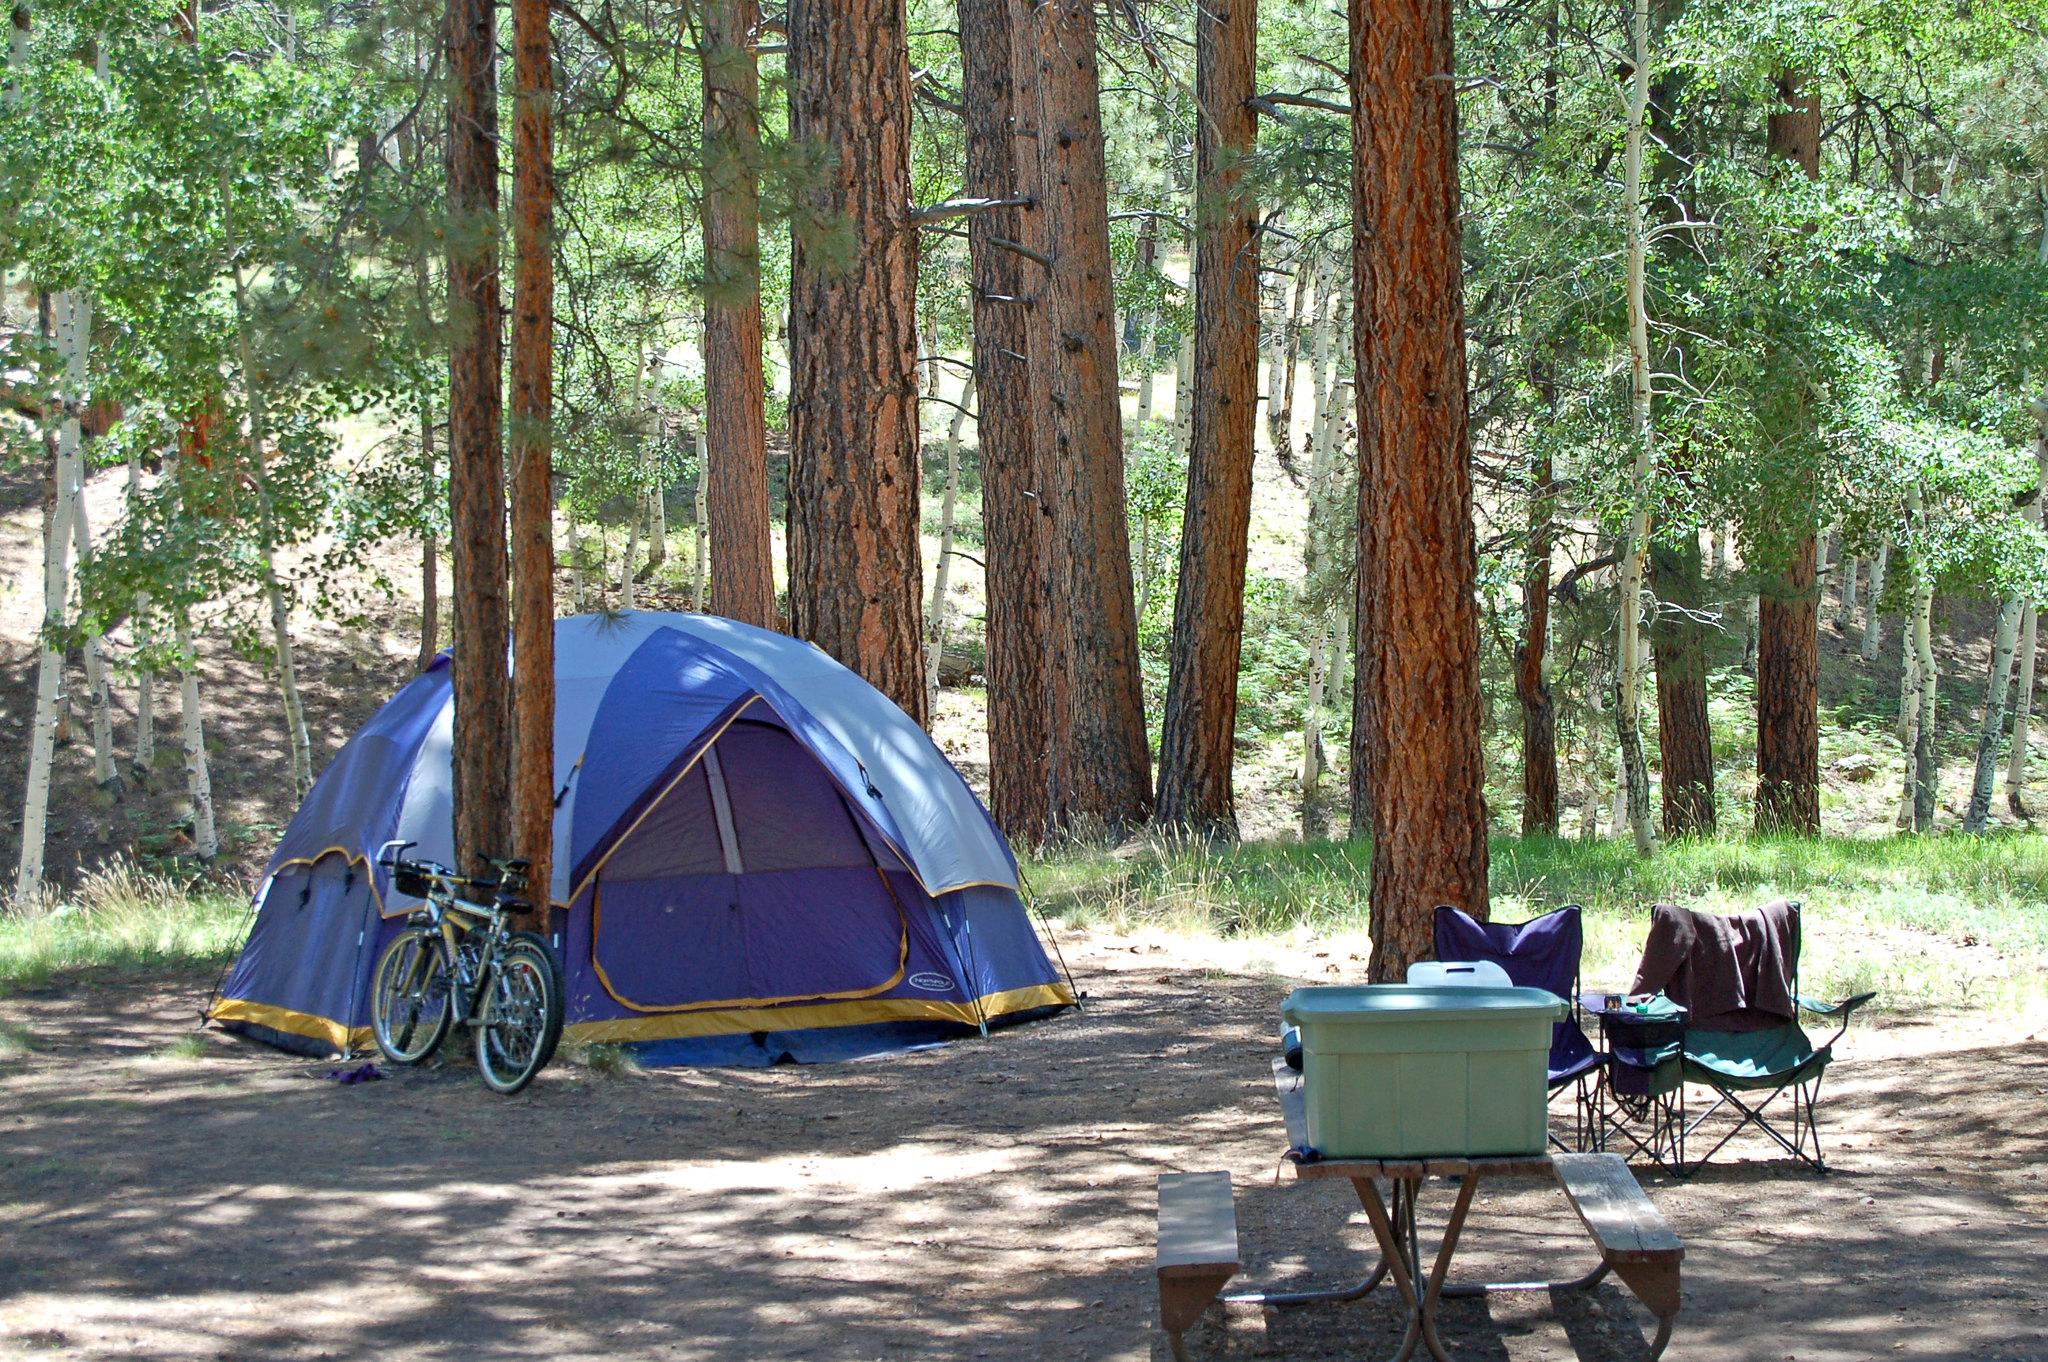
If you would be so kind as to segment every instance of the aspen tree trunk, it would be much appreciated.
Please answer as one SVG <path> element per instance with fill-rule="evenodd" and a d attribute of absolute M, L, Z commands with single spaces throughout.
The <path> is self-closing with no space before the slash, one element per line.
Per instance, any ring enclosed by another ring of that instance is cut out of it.
<path fill-rule="evenodd" d="M 1647 767 L 1640 733 L 1642 648 L 1640 631 L 1645 567 L 1649 544 L 1649 495 L 1655 457 L 1646 283 L 1647 241 L 1642 194 L 1650 83 L 1649 0 L 1635 0 L 1631 21 L 1633 69 L 1625 144 L 1624 203 L 1631 382 L 1631 429 L 1636 448 L 1632 484 L 1633 507 L 1623 545 L 1618 591 L 1617 694 L 1616 723 L 1627 818 L 1639 854 L 1648 856 L 1656 847 L 1650 813 Z"/>
<path fill-rule="evenodd" d="M 439 548 L 436 537 L 430 528 L 423 531 L 420 543 L 421 565 L 422 618 L 418 662 L 418 669 L 423 672 L 431 665 L 439 650 Z M 433 429 L 431 410 L 423 390 L 417 402 L 420 426 L 420 455 L 424 497 L 429 504 L 438 493 L 432 433 Z"/>
<path fill-rule="evenodd" d="M 1044 241 L 1051 245 L 1052 266 L 1044 296 L 1050 337 L 1048 450 L 1054 495 L 1054 650 L 1064 689 L 1053 699 L 1052 822 L 1076 834 L 1117 838 L 1144 824 L 1152 811 L 1150 755 L 1143 703 L 1126 502 L 1095 13 L 1091 0 L 1044 0 L 1035 11 Z"/>
<path fill-rule="evenodd" d="M 699 480 L 707 480 L 708 533 L 714 561 L 710 601 L 715 614 L 773 630 L 781 626 L 774 583 L 771 512 L 766 450 L 759 236 L 760 200 L 759 78 L 755 47 L 760 27 L 759 0 L 705 0 L 701 10 L 704 99 L 705 429 L 719 432 L 709 464 L 700 463 Z"/>
<path fill-rule="evenodd" d="M 1939 792 L 1939 767 L 1936 749 L 1936 706 L 1939 676 L 1932 646 L 1932 618 L 1933 582 L 1930 567 L 1916 555 L 1911 647 L 1914 657 L 1916 716 L 1913 727 L 1913 829 L 1922 833 L 1933 832 Z M 1925 539 L 1923 495 L 1917 485 L 1909 492 L 1909 517 L 1917 535 Z"/>
<path fill-rule="evenodd" d="M 2037 663 L 2038 608 L 2030 601 L 2025 608 L 2019 639 L 2019 666 L 2012 743 L 2006 772 L 2007 806 L 2015 818 L 2027 817 L 2023 801 Z M 2039 425 L 2036 450 L 2038 475 L 2035 517 L 2044 527 L 2048 527 L 2048 391 L 2033 404 Z M 2048 257 L 2048 234 L 2044 234 L 2043 253 Z"/>
<path fill-rule="evenodd" d="M 49 508 L 44 527 L 43 616 L 38 655 L 37 687 L 22 822 L 22 836 L 14 893 L 17 902 L 27 903 L 42 893 L 50 793 L 60 712 L 64 701 L 64 651 L 52 645 L 59 636 L 70 588 L 71 518 L 78 505 L 82 437 L 79 424 L 85 393 L 85 350 L 90 331 L 91 304 L 79 292 L 66 290 L 44 296 L 40 304 L 45 335 L 53 337 L 64 362 L 63 410 L 54 444 Z"/>
<path fill-rule="evenodd" d="M 1323 313 L 1329 300 L 1327 286 L 1317 298 L 1316 351 L 1311 360 L 1312 410 L 1310 440 L 1309 515 L 1304 557 L 1305 586 L 1313 601 L 1320 602 L 1332 584 L 1326 581 L 1333 529 L 1336 464 L 1334 374 L 1324 374 L 1331 360 L 1330 325 Z M 1323 733 L 1330 694 L 1341 685 L 1341 612 L 1317 603 L 1311 628 L 1308 692 L 1304 715 L 1302 783 L 1302 828 L 1304 838 L 1321 835 L 1323 821 L 1320 781 L 1326 762 Z"/>
<path fill-rule="evenodd" d="M 1987 698 L 1976 751 L 1972 787 L 1963 829 L 1969 835 L 1980 835 L 1987 829 L 1998 766 L 1998 747 L 2004 728 L 2006 704 L 2022 607 L 2021 599 L 2015 595 L 2002 601 L 1994 633 L 1992 659 L 1987 686 Z"/>
<path fill-rule="evenodd" d="M 586 597 L 582 567 L 584 554 L 584 547 L 578 514 L 572 509 L 567 513 L 570 588 L 572 610 L 580 615 L 586 609 Z"/>
<path fill-rule="evenodd" d="M 1900 805 L 1895 820 L 1895 828 L 1902 831 L 1913 828 L 1917 774 L 1916 748 L 1920 711 L 1920 699 L 1918 658 L 1914 650 L 1910 618 L 1902 638 L 1902 667 L 1899 708 L 1894 730 L 1903 756 L 1903 773 Z"/>
<path fill-rule="evenodd" d="M 1263 394 L 1258 393 L 1258 350 L 1254 350 L 1254 383 L 1255 401 L 1263 403 L 1266 428 L 1271 445 L 1284 456 L 1290 453 L 1281 419 L 1281 391 L 1284 380 L 1287 292 L 1284 285 L 1276 281 L 1265 287 L 1255 287 L 1256 312 L 1260 314 L 1261 341 L 1264 347 L 1264 375 Z"/>
<path fill-rule="evenodd" d="M 930 633 L 926 662 L 927 709 L 935 712 L 940 686 L 941 661 L 946 640 L 948 589 L 955 536 L 955 522 L 959 480 L 959 455 L 963 430 L 974 395 L 974 380 L 971 371 L 962 389 L 959 406 L 949 423 L 946 447 L 946 477 L 942 500 L 940 546 L 935 568 L 931 600 L 927 613 Z"/>
<path fill-rule="evenodd" d="M 1411 962 L 1432 954 L 1434 906 L 1449 903 L 1484 919 L 1489 909 L 1471 457 L 1468 428 L 1452 5 L 1445 0 L 1395 7 L 1350 0 L 1353 220 L 1360 467 L 1357 613 L 1360 630 L 1351 763 L 1353 832 L 1371 834 L 1371 980 L 1400 980 Z"/>
<path fill-rule="evenodd" d="M 1878 554 L 1871 560 L 1869 585 L 1863 601 L 1864 622 L 1863 633 L 1859 646 L 1859 653 L 1864 661 L 1875 662 L 1880 648 L 1882 628 L 1880 607 L 1891 550 L 1891 539 L 1887 537 L 1880 542 Z"/>
<path fill-rule="evenodd" d="M 155 673 L 153 666 L 144 665 L 137 671 L 136 726 L 133 768 L 138 780 L 147 784 L 156 762 L 154 689 Z M 136 644 L 146 650 L 150 643 L 151 598 L 148 592 L 138 592 L 135 599 L 133 632 Z M 132 445 L 127 460 L 127 495 L 131 508 L 139 502 L 141 490 L 141 469 L 139 452 Z"/>
<path fill-rule="evenodd" d="M 509 854 L 529 860 L 529 897 L 543 931 L 550 920 L 555 787 L 555 635 L 552 438 L 554 281 L 552 252 L 555 185 L 553 161 L 553 76 L 549 0 L 513 0 L 515 105 L 513 210 L 515 237 L 514 306 L 510 368 L 512 392 L 510 437 L 513 683 L 511 700 L 513 739 Z"/>
<path fill-rule="evenodd" d="M 110 687 L 102 637 L 95 632 L 84 636 L 81 649 L 87 678 L 89 722 L 93 749 L 94 781 L 101 789 L 118 790 L 121 784 L 114 754 L 110 701 Z M 78 484 L 73 493 L 74 503 L 70 520 L 78 569 L 81 574 L 88 569 L 93 553 L 93 544 L 88 517 L 83 460 L 81 455 Z"/>
<path fill-rule="evenodd" d="M 707 588 L 715 590 L 715 566 L 710 562 L 708 517 L 709 487 L 704 473 L 708 451 L 708 435 L 701 427 L 695 436 L 698 474 L 696 484 L 692 537 L 693 566 L 692 611 L 702 613 L 707 599 Z M 707 584 L 707 576 L 714 579 Z"/>
<path fill-rule="evenodd" d="M 1524 631 L 1515 653 L 1517 697 L 1523 711 L 1523 835 L 1557 836 L 1559 827 L 1556 721 L 1548 661 L 1548 630 L 1556 504 L 1553 458 L 1548 445 L 1540 443 L 1531 457 L 1528 547 L 1523 576 Z M 1532 362 L 1532 377 L 1549 419 L 1556 420 L 1555 360 L 1547 353 Z"/>
<path fill-rule="evenodd" d="M 1198 384 L 1160 756 L 1156 822 L 1207 838 L 1235 838 L 1233 764 L 1255 441 L 1260 317 L 1258 210 L 1241 176 L 1256 144 L 1256 114 L 1251 105 L 1255 68 L 1256 0 L 1213 0 L 1197 9 L 1197 156 L 1196 219 L 1201 231 L 1195 277 Z"/>
<path fill-rule="evenodd" d="M 1839 579 L 1839 603 L 1834 622 L 1838 630 L 1846 631 L 1854 619 L 1859 603 L 1860 572 L 1861 560 L 1854 555 L 1843 555 L 1837 559 L 1837 575 Z"/>
<path fill-rule="evenodd" d="M 1143 428 L 1153 420 L 1155 396 L 1158 323 L 1157 309 L 1147 312 L 1138 358 L 1140 369 L 1137 392 L 1136 417 L 1138 425 Z"/>
<path fill-rule="evenodd" d="M 1298 258 L 1285 326 L 1283 349 L 1283 373 L 1274 447 L 1281 455 L 1284 466 L 1291 451 L 1297 374 L 1303 327 L 1302 315 L 1310 293 L 1314 268 L 1309 257 Z"/>
<path fill-rule="evenodd" d="M 969 196 L 991 199 L 1025 199 L 1030 205 L 977 213 L 967 223 L 972 276 L 973 356 L 986 556 L 987 719 L 990 756 L 990 812 L 1012 840 L 1035 846 L 1046 838 L 1050 815 L 1052 700 L 1067 684 L 1047 664 L 1047 640 L 1052 639 L 1052 486 L 1047 445 L 1051 358 L 1045 269 L 1005 243 L 1017 243 L 1041 258 L 1048 255 L 1040 190 L 1038 68 L 1032 0 L 960 0 L 963 100 L 967 110 L 966 186 Z"/>
<path fill-rule="evenodd" d="M 1789 562 L 1759 594 L 1756 661 L 1758 722 L 1756 827 L 1760 830 L 1819 834 L 1818 641 L 1818 595 L 1815 540 L 1809 525 L 1802 525 L 1792 544 Z M 1768 139 L 1771 153 L 1798 165 L 1810 181 L 1819 179 L 1820 102 L 1799 73 L 1787 72 L 1778 79 L 1780 106 L 1769 118 Z M 1788 515 L 1808 521 L 1810 488 L 1791 488 Z"/>
<path fill-rule="evenodd" d="M 209 757 L 206 750 L 197 671 L 197 655 L 193 641 L 188 610 L 182 604 L 176 611 L 176 641 L 180 656 L 181 730 L 188 797 L 192 811 L 194 854 L 204 862 L 218 855 L 219 844 L 211 790 Z"/>
<path fill-rule="evenodd" d="M 1606 658 L 1596 649 L 1589 664 L 1585 701 L 1587 713 L 1585 751 L 1583 766 L 1584 783 L 1580 835 L 1582 841 L 1593 841 L 1601 835 L 1601 825 L 1605 812 L 1604 762 L 1601 744 L 1595 736 L 1604 728 L 1606 713 Z"/>
<path fill-rule="evenodd" d="M 904 0 L 791 0 L 788 12 L 791 137 L 837 154 L 797 196 L 791 288 L 794 366 L 790 407 L 789 596 L 791 629 L 859 673 L 922 725 L 926 723 L 922 627 L 916 293 L 919 231 L 911 210 L 910 83 Z"/>
<path fill-rule="evenodd" d="M 1191 430 L 1195 353 L 1195 337 L 1190 329 L 1183 334 L 1176 356 L 1176 379 L 1174 429 L 1175 447 L 1184 453 L 1188 450 Z"/>
<path fill-rule="evenodd" d="M 503 854 L 510 835 L 513 711 L 506 645 L 510 623 L 502 419 L 498 114 L 496 20 L 493 0 L 448 0 L 445 28 L 448 89 L 446 171 L 449 223 L 447 277 L 451 329 L 448 444 L 455 646 L 453 655 L 455 840 L 458 867 L 470 870 L 479 854 Z"/>

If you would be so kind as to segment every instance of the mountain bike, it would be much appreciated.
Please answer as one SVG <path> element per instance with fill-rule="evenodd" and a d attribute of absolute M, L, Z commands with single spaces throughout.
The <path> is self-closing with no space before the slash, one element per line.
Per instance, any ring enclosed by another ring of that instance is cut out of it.
<path fill-rule="evenodd" d="M 480 857 L 493 873 L 486 877 L 467 877 L 434 862 L 403 857 L 414 843 L 393 841 L 382 848 L 378 862 L 392 871 L 395 890 L 426 901 L 379 955 L 372 979 L 372 1027 L 381 1052 L 394 1064 L 416 1065 L 437 1051 L 457 1021 L 473 1029 L 475 1056 L 483 1080 L 492 1091 L 507 1095 L 521 1091 L 552 1058 L 564 1024 L 564 989 L 559 965 L 543 936 L 510 928 L 511 919 L 531 907 L 516 895 L 525 890 L 528 862 Z"/>

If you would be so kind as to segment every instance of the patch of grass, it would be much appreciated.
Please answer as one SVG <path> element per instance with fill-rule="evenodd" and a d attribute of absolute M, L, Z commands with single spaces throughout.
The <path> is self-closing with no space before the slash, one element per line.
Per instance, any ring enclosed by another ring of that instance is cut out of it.
<path fill-rule="evenodd" d="M 160 1060 L 196 1060 L 208 1058 L 214 1053 L 214 1047 L 201 1035 L 195 1032 L 186 1034 L 170 1044 L 162 1047 L 152 1053 L 152 1058 Z"/>
<path fill-rule="evenodd" d="M 1834 996 L 1876 988 L 1890 1008 L 2023 1003 L 2048 993 L 2048 836 L 2012 833 L 1979 838 L 1901 836 L 1883 839 L 1738 837 L 1681 841 L 1642 859 L 1625 839 L 1494 838 L 1491 847 L 1491 912 L 1499 920 L 1517 921 L 1570 902 L 1587 909 L 1584 976 L 1589 982 L 1625 984 L 1634 972 L 1652 903 L 1670 901 L 1715 911 L 1734 911 L 1786 896 L 1804 903 L 1806 928 L 1801 987 Z M 1366 843 L 1292 842 L 1227 846 L 1157 843 L 1111 852 L 1089 849 L 1060 850 L 1024 867 L 1037 908 L 1063 922 L 1246 936 L 1367 930 L 1370 852 Z"/>
<path fill-rule="evenodd" d="M 241 944 L 247 925 L 247 902 L 225 890 L 209 888 L 193 894 L 175 880 L 120 861 L 89 872 L 71 892 L 58 899 L 14 905 L 0 912 L 0 990 L 44 983 L 57 975 L 98 968 L 134 968 L 177 964 L 222 964 Z"/>
<path fill-rule="evenodd" d="M 607 1043 L 598 1043 L 571 1049 L 566 1056 L 569 1062 L 601 1077 L 630 1077 L 644 1073 L 644 1068 L 632 1052 L 625 1046 Z"/>
<path fill-rule="evenodd" d="M 38 1038 L 27 1025 L 0 1021 L 0 1061 L 19 1058 L 39 1048 Z"/>

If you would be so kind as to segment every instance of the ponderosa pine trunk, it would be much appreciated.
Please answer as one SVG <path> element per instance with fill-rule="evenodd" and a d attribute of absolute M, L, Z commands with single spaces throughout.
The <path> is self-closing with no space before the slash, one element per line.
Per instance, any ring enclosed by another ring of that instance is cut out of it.
<path fill-rule="evenodd" d="M 549 0 L 513 0 L 515 93 L 513 213 L 515 236 L 514 303 L 511 356 L 512 420 L 510 432 L 513 691 L 511 853 L 530 861 L 529 895 L 544 928 L 549 917 L 555 790 L 554 753 L 555 612 L 552 469 L 553 341 L 553 79 Z"/>
<path fill-rule="evenodd" d="M 1195 267 L 1197 389 L 1159 767 L 1156 822 L 1204 837 L 1236 837 L 1232 778 L 1256 425 L 1259 326 L 1258 211 L 1242 175 L 1256 144 L 1256 114 L 1252 107 L 1256 22 L 1256 0 L 1212 0 L 1197 9 L 1197 176 L 1195 211 L 1200 236 Z"/>
<path fill-rule="evenodd" d="M 1758 605 L 1756 684 L 1758 718 L 1756 824 L 1758 830 L 1819 834 L 1818 645 L 1818 598 L 1815 539 L 1811 526 L 1810 489 L 1796 488 L 1788 499 L 1787 514 L 1799 520 L 1789 538 L 1788 560 L 1761 586 Z M 1820 100 L 1798 73 L 1786 72 L 1777 83 L 1782 106 L 1769 117 L 1768 141 L 1771 153 L 1797 165 L 1809 179 L 1819 179 Z M 1803 400 L 1792 404 L 1797 420 L 1810 420 Z"/>
<path fill-rule="evenodd" d="M 1660 611 L 1650 633 L 1656 667 L 1661 775 L 1661 820 L 1666 839 L 1712 834 L 1716 827 L 1715 773 L 1708 714 L 1705 587 L 1701 553 L 1696 534 L 1673 541 L 1660 541 L 1652 547 L 1652 580 Z"/>
<path fill-rule="evenodd" d="M 1358 650 L 1351 767 L 1353 835 L 1371 834 L 1371 979 L 1402 980 L 1409 964 L 1432 954 L 1434 906 L 1452 904 L 1484 919 L 1489 912 L 1471 455 L 1468 430 L 1453 25 L 1451 0 L 1428 0 L 1400 7 L 1350 0 L 1357 407 L 1360 451 L 1358 523 Z"/>
<path fill-rule="evenodd" d="M 455 840 L 459 869 L 471 870 L 477 855 L 504 855 L 510 833 L 513 721 L 507 650 L 509 620 L 505 482 L 502 443 L 502 346 L 498 254 L 500 236 L 496 20 L 494 0 L 448 0 L 444 34 L 448 77 L 446 173 L 449 216 L 447 277 L 451 328 L 448 437 L 453 605 L 456 639 L 453 656 Z"/>
<path fill-rule="evenodd" d="M 759 235 L 759 80 L 755 48 L 760 27 L 759 0 L 704 0 L 700 14 L 703 80 L 705 312 L 704 339 L 707 432 L 716 431 L 708 466 L 698 471 L 707 482 L 706 502 L 712 563 L 710 601 L 714 613 L 769 629 L 780 628 L 775 589 L 765 428 Z"/>
<path fill-rule="evenodd" d="M 1008 242 L 1044 257 L 1043 213 L 1036 207 L 1010 206 L 977 213 L 968 222 L 973 318 L 973 358 L 986 568 L 986 662 L 991 814 L 1010 839 L 1035 847 L 1048 833 L 1052 677 L 1047 642 L 1053 636 L 1051 557 L 1052 495 L 1046 430 L 1051 358 L 1046 316 L 1047 271 Z M 959 0 L 963 101 L 967 110 L 966 193 L 994 201 L 1039 199 L 1037 64 L 1031 0 Z"/>
<path fill-rule="evenodd" d="M 1119 838 L 1148 821 L 1152 795 L 1125 496 L 1123 446 L 1095 15 L 1092 0 L 1042 0 L 1034 12 L 1043 239 L 1052 263 L 1044 299 L 1050 343 L 1048 454 L 1053 496 L 1052 657 L 1060 675 L 1052 703 L 1050 822 L 1078 836 Z"/>
<path fill-rule="evenodd" d="M 439 542 L 430 524 L 423 528 L 420 538 L 421 583 L 422 605 L 420 638 L 417 666 L 423 673 L 432 663 L 439 651 Z M 423 390 L 417 401 L 420 429 L 420 466 L 423 496 L 431 501 L 439 491 L 433 441 L 433 424 L 431 408 Z"/>
<path fill-rule="evenodd" d="M 918 237 L 911 206 L 909 67 L 904 0 L 793 0 L 788 9 L 791 134 L 821 155 L 795 211 L 791 320 L 794 371 L 790 406 L 789 591 L 791 629 L 866 678 L 922 725 L 928 722 L 923 681 L 916 292 Z"/>

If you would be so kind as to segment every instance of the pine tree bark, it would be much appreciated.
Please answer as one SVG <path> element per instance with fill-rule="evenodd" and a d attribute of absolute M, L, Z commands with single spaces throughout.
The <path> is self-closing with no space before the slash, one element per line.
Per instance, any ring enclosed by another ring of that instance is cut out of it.
<path fill-rule="evenodd" d="M 514 664 L 512 703 L 513 732 L 510 852 L 530 861 L 529 894 L 544 929 L 550 914 L 555 785 L 554 758 L 555 619 L 552 466 L 553 348 L 553 79 L 549 0 L 513 0 L 515 97 L 513 214 L 515 235 L 514 312 L 510 366 L 512 388 L 511 465 L 512 640 Z"/>
<path fill-rule="evenodd" d="M 455 840 L 459 869 L 472 870 L 477 855 L 504 855 L 509 841 L 512 776 L 512 703 L 507 661 L 509 622 L 505 476 L 501 429 L 502 345 L 498 255 L 500 237 L 496 20 L 494 0 L 448 0 L 444 34 L 448 76 L 446 169 L 448 205 L 450 354 L 449 469 L 453 606 L 457 639 L 453 655 Z"/>
<path fill-rule="evenodd" d="M 1232 778 L 1256 426 L 1260 297 L 1258 278 L 1258 210 L 1242 174 L 1256 144 L 1256 114 L 1252 108 L 1256 23 L 1256 0 L 1213 0 L 1197 9 L 1197 178 L 1195 210 L 1200 237 L 1195 268 L 1197 390 L 1160 760 L 1156 822 L 1206 837 L 1236 837 Z"/>
<path fill-rule="evenodd" d="M 1758 713 L 1756 825 L 1759 831 L 1789 831 L 1812 835 L 1819 834 L 1818 647 L 1818 600 L 1815 539 L 1810 525 L 1792 537 L 1788 562 L 1759 593 L 1757 634 L 1756 685 Z M 1820 110 L 1818 96 L 1805 88 L 1801 75 L 1787 71 L 1777 83 L 1782 107 L 1769 117 L 1769 151 L 1801 167 L 1808 179 L 1819 179 Z M 1802 488 L 1790 499 L 1789 514 L 1801 517 L 1810 495 Z"/>
<path fill-rule="evenodd" d="M 420 537 L 421 589 L 422 598 L 421 627 L 417 667 L 422 673 L 431 665 L 438 653 L 440 600 L 439 565 L 439 542 L 431 527 L 426 527 Z M 433 441 L 433 421 L 429 404 L 423 391 L 417 402 L 420 428 L 420 469 L 423 486 L 423 498 L 430 502 L 439 492 Z"/>
<path fill-rule="evenodd" d="M 1123 448 L 1095 15 L 1091 0 L 1043 0 L 1035 12 L 1044 239 L 1053 259 L 1045 295 L 1050 348 L 1048 447 L 1053 497 L 1053 650 L 1061 678 L 1053 700 L 1050 822 L 1078 836 L 1119 838 L 1144 824 L 1152 811 L 1152 791 L 1126 509 Z"/>
<path fill-rule="evenodd" d="M 1045 257 L 1044 214 L 1037 207 L 1008 207 L 976 214 L 968 222 L 973 318 L 973 359 L 986 557 L 987 718 L 990 755 L 990 810 L 1011 840 L 1034 847 L 1046 836 L 1050 812 L 1051 699 L 1055 687 L 1065 688 L 1047 665 L 1048 642 L 1056 627 L 1052 614 L 1052 489 L 1047 448 L 1051 360 L 1046 271 L 1008 242 Z M 967 132 L 967 194 L 977 198 L 1039 200 L 1037 64 L 1031 0 L 959 0 Z"/>
<path fill-rule="evenodd" d="M 703 80 L 705 310 L 704 339 L 707 431 L 717 431 L 709 466 L 698 473 L 709 481 L 706 496 L 712 564 L 710 598 L 713 613 L 772 630 L 780 627 L 775 588 L 765 430 L 759 235 L 759 79 L 754 47 L 760 26 L 759 0 L 704 0 L 700 16 Z"/>
<path fill-rule="evenodd" d="M 1548 444 L 1538 441 L 1532 446 L 1528 521 L 1529 535 L 1522 585 L 1524 628 L 1514 656 L 1516 693 L 1523 712 L 1523 835 L 1557 836 L 1559 828 L 1556 716 L 1547 663 L 1551 580 L 1555 533 L 1556 493 L 1553 458 Z M 1546 353 L 1531 363 L 1531 378 L 1549 419 L 1556 419 L 1555 361 Z"/>
<path fill-rule="evenodd" d="M 1468 431 L 1452 6 L 1445 0 L 1400 7 L 1350 0 L 1357 404 L 1360 444 L 1358 574 L 1359 636 L 1352 758 L 1352 831 L 1372 836 L 1371 892 L 1372 980 L 1401 980 L 1411 962 L 1431 955 L 1433 907 L 1450 903 L 1484 919 L 1488 901 L 1471 461 Z"/>
<path fill-rule="evenodd" d="M 1700 621 L 1707 607 L 1700 546 L 1695 536 L 1675 542 L 1658 542 L 1652 549 L 1652 579 L 1661 610 L 1652 630 L 1658 700 L 1662 831 L 1666 839 L 1712 834 L 1716 829 L 1715 774 L 1708 715 L 1706 628 Z"/>
<path fill-rule="evenodd" d="M 918 240 L 911 207 L 909 70 L 904 0 L 793 0 L 788 9 L 791 137 L 821 153 L 811 181 L 800 190 L 795 218 L 791 319 L 794 370 L 790 411 L 789 597 L 791 629 L 862 675 L 922 725 L 928 721 L 923 684 L 917 347 L 915 304 Z"/>

